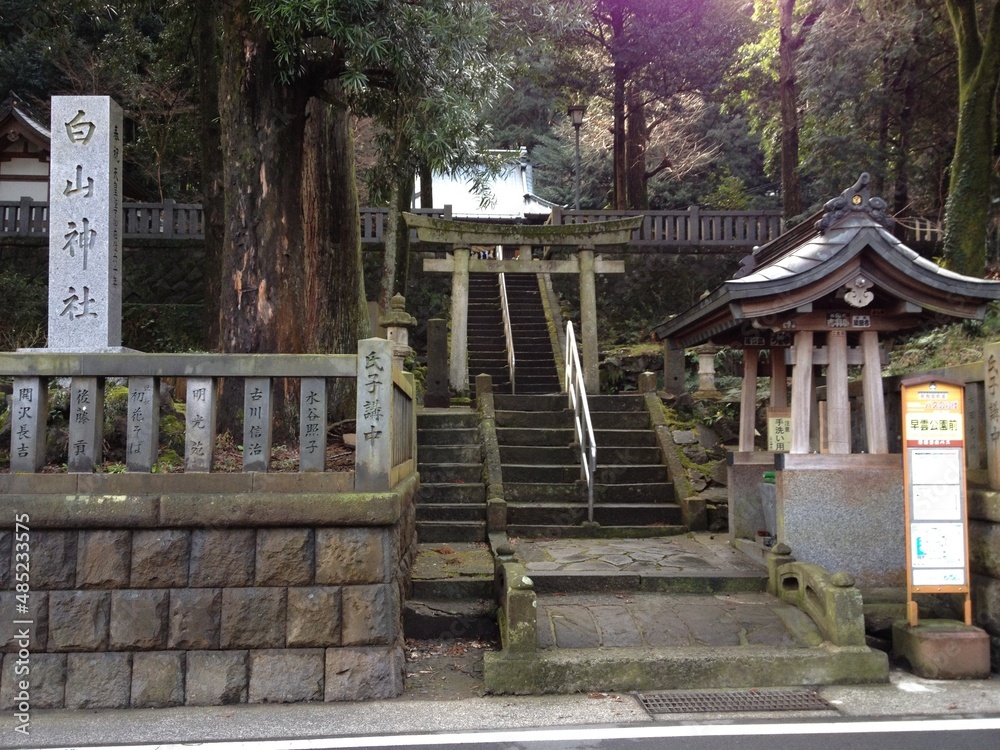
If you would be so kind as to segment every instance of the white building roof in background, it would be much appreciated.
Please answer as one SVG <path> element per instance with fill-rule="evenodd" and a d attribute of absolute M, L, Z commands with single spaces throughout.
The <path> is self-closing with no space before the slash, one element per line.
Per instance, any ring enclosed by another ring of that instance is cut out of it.
<path fill-rule="evenodd" d="M 462 170 L 453 175 L 440 173 L 434 173 L 432 189 L 435 207 L 452 206 L 452 219 L 485 219 L 511 221 L 522 221 L 531 217 L 538 218 L 547 216 L 556 205 L 533 194 L 533 173 L 526 149 L 522 147 L 519 151 L 492 152 L 509 157 L 507 168 L 490 182 L 490 198 L 486 206 L 482 205 L 482 196 L 473 191 L 472 170 Z M 413 206 L 418 208 L 421 185 L 417 176 Z"/>

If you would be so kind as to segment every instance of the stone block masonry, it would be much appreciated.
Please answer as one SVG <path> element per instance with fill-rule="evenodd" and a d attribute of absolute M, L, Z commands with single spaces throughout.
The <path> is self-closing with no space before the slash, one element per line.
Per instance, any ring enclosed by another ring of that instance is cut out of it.
<path fill-rule="evenodd" d="M 329 495 L 327 519 L 311 510 L 309 523 L 278 525 L 269 513 L 257 524 L 246 518 L 209 529 L 192 514 L 185 524 L 173 514 L 160 527 L 134 528 L 129 498 L 107 504 L 102 517 L 89 516 L 76 527 L 62 514 L 46 518 L 46 502 L 33 503 L 30 495 L 0 497 L 0 507 L 16 505 L 32 516 L 31 675 L 32 708 L 134 708 L 276 702 L 361 700 L 397 696 L 403 689 L 402 601 L 415 551 L 413 498 L 418 480 L 411 476 L 390 493 Z M 4 608 L 0 625 L 0 711 L 13 709 L 17 692 L 14 671 L 18 648 L 9 625 L 15 607 L 11 547 L 0 537 L 0 607 Z M 282 495 L 281 502 L 289 504 L 288 518 L 297 518 L 294 495 Z M 370 510 L 361 526 L 357 506 L 367 504 Z M 231 503 L 243 503 L 236 492 Z"/>

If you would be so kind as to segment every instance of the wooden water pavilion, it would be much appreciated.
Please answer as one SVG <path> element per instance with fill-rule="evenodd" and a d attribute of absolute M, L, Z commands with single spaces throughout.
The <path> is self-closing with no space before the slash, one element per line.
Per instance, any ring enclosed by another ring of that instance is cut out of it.
<path fill-rule="evenodd" d="M 856 184 L 825 205 L 825 212 L 815 224 L 801 225 L 744 258 L 737 273 L 691 308 L 653 329 L 653 336 L 664 343 L 668 384 L 685 349 L 711 343 L 742 351 L 744 364 L 738 449 L 730 454 L 729 511 L 731 541 L 752 543 L 767 523 L 759 494 L 764 471 L 776 471 L 776 516 L 771 534 L 791 547 L 798 559 L 850 572 L 868 585 L 900 585 L 904 570 L 901 453 L 890 453 L 890 436 L 900 425 L 887 423 L 881 368 L 886 360 L 886 340 L 902 333 L 939 326 L 957 319 L 983 319 L 989 301 L 1000 298 L 1000 283 L 959 275 L 937 266 L 902 243 L 891 232 L 885 201 L 869 195 L 867 173 Z M 771 432 L 767 451 L 755 449 L 757 388 L 761 377 L 770 377 L 768 426 Z M 849 386 L 853 374 L 860 377 L 863 407 L 852 415 Z M 776 442 L 775 429 L 785 436 Z M 885 544 L 898 537 L 900 544 Z"/>

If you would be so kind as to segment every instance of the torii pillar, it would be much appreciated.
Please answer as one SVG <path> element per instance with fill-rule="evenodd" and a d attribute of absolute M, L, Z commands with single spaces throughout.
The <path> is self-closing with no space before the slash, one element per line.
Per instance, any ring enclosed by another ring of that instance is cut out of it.
<path fill-rule="evenodd" d="M 450 257 L 442 259 L 424 259 L 424 271 L 452 273 L 451 328 L 451 346 L 449 368 L 450 385 L 453 391 L 464 394 L 468 387 L 468 358 L 467 318 L 469 273 L 530 273 L 534 274 L 575 273 L 579 275 L 581 306 L 581 358 L 586 392 L 595 394 L 599 392 L 597 316 L 595 275 L 599 273 L 624 273 L 624 262 L 607 260 L 597 254 L 597 248 L 627 244 L 633 232 L 641 226 L 643 216 L 574 225 L 500 225 L 446 220 L 422 215 L 403 213 L 408 228 L 416 228 L 419 242 L 452 245 Z M 533 246 L 556 247 L 570 251 L 572 257 L 560 260 L 532 260 L 528 251 L 513 259 L 483 259 L 470 257 L 470 248 L 475 245 L 529 248 Z"/>

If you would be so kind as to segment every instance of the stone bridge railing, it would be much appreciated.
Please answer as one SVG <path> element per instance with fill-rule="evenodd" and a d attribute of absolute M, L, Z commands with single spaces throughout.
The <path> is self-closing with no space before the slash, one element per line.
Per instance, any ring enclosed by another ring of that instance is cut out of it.
<path fill-rule="evenodd" d="M 184 473 L 206 473 L 212 471 L 220 381 L 235 378 L 243 380 L 242 436 L 236 436 L 243 450 L 242 472 L 268 472 L 272 445 L 272 379 L 295 378 L 300 380 L 298 445 L 300 473 L 324 472 L 326 459 L 327 387 L 330 378 L 357 379 L 357 440 L 354 489 L 384 491 L 415 470 L 415 436 L 414 386 L 412 376 L 393 366 L 391 343 L 378 338 L 359 341 L 359 355 L 123 354 L 0 353 L 0 374 L 13 378 L 10 413 L 11 435 L 10 466 L 12 473 L 36 472 L 45 463 L 49 413 L 47 381 L 53 377 L 68 380 L 69 418 L 66 464 L 71 473 L 90 473 L 102 462 L 104 383 L 127 381 L 128 394 L 125 424 L 126 468 L 129 473 L 151 473 L 156 465 L 159 449 L 159 378 L 183 378 L 186 384 Z"/>

